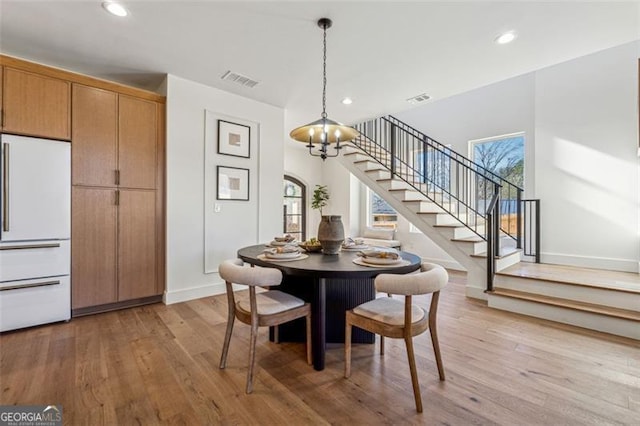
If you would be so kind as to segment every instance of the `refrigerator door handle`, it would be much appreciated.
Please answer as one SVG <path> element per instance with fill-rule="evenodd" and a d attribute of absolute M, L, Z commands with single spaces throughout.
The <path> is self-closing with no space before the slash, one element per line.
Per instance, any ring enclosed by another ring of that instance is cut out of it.
<path fill-rule="evenodd" d="M 4 246 L 0 246 L 0 251 L 7 250 L 13 250 L 34 249 L 57 248 L 61 247 L 59 243 L 52 243 L 50 244 L 36 244 L 26 245 Z"/>
<path fill-rule="evenodd" d="M 4 143 L 2 149 L 3 147 L 3 178 L 2 201 L 3 210 L 2 217 L 2 229 L 4 232 L 8 232 L 10 228 L 9 227 L 9 143 Z"/>
<path fill-rule="evenodd" d="M 38 287 L 55 285 L 59 285 L 61 281 L 57 280 L 53 280 L 55 281 L 36 282 L 38 283 L 21 284 L 3 287 L 0 288 L 0 291 L 4 291 L 22 289 Z"/>

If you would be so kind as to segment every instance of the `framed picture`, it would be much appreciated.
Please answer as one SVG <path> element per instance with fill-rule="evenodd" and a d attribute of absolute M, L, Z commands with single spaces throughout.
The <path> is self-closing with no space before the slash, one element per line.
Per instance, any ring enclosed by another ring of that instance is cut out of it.
<path fill-rule="evenodd" d="M 218 153 L 220 154 L 248 158 L 250 158 L 250 127 L 243 125 L 222 120 L 218 120 Z"/>
<path fill-rule="evenodd" d="M 217 166 L 217 200 L 234 200 L 249 201 L 249 169 L 221 166 Z"/>

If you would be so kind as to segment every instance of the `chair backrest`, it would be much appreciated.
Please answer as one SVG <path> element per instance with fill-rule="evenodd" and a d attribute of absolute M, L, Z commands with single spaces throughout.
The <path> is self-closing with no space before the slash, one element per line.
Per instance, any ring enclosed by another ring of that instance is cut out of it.
<path fill-rule="evenodd" d="M 448 283 L 448 273 L 442 266 L 430 263 L 423 263 L 421 266 L 421 272 L 414 274 L 399 275 L 393 274 L 381 274 L 376 277 L 375 282 L 376 291 L 408 296 L 413 295 L 426 294 L 436 292 L 443 288 Z"/>
<path fill-rule="evenodd" d="M 280 285 L 282 280 L 282 272 L 276 268 L 247 267 L 243 267 L 243 261 L 239 259 L 224 260 L 220 265 L 218 271 L 220 275 L 226 282 L 251 286 L 260 286 L 260 287 Z"/>

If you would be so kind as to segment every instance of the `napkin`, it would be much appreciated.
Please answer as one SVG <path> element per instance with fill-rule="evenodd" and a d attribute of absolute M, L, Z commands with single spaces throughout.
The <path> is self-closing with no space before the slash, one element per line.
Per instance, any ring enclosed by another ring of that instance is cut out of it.
<path fill-rule="evenodd" d="M 350 237 L 345 240 L 345 241 L 342 245 L 343 248 L 350 248 L 364 245 L 364 240 L 360 239 L 355 240 Z"/>
<path fill-rule="evenodd" d="M 300 250 L 299 247 L 294 245 L 284 245 L 286 246 L 272 248 L 268 248 L 263 251 L 265 253 L 275 254 L 290 253 L 294 253 L 298 252 L 299 254 Z"/>
<path fill-rule="evenodd" d="M 385 258 L 390 259 L 399 259 L 400 255 L 396 252 L 392 251 L 369 250 L 368 250 L 362 250 L 357 254 L 363 257 Z"/>
<path fill-rule="evenodd" d="M 279 242 L 283 242 L 290 243 L 294 241 L 295 241 L 295 237 L 289 234 L 287 234 L 283 237 L 274 237 L 274 241 Z"/>

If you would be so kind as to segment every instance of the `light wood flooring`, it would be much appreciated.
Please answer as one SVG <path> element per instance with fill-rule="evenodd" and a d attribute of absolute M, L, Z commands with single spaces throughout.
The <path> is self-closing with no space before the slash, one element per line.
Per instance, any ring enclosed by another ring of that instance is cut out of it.
<path fill-rule="evenodd" d="M 343 379 L 343 345 L 331 345 L 327 353 L 327 368 L 319 373 L 305 363 L 304 345 L 295 343 L 276 344 L 268 342 L 266 329 L 261 329 L 257 354 L 257 368 L 253 394 L 245 396 L 249 326 L 236 323 L 226 370 L 217 369 L 226 324 L 226 300 L 224 295 L 167 306 L 160 304 L 74 319 L 69 323 L 44 326 L 0 335 L 0 404 L 62 404 L 65 424 L 89 425 L 142 424 L 253 424 L 276 425 L 333 424 L 552 425 L 619 424 L 640 425 L 640 342 L 487 308 L 483 302 L 464 298 L 465 275 L 451 272 L 451 283 L 440 296 L 439 335 L 447 381 L 439 382 L 428 332 L 416 338 L 416 354 L 425 412 L 416 414 L 403 341 L 387 339 L 385 357 L 379 357 L 377 345 L 353 345 L 352 378 Z M 428 297 L 418 302 L 428 307 Z"/>

